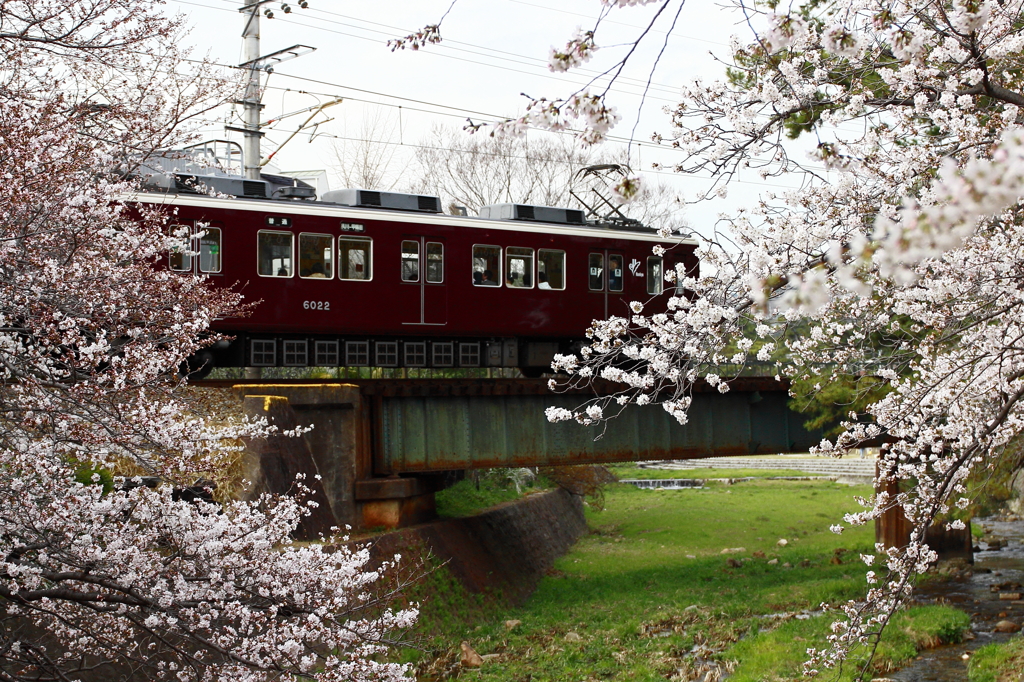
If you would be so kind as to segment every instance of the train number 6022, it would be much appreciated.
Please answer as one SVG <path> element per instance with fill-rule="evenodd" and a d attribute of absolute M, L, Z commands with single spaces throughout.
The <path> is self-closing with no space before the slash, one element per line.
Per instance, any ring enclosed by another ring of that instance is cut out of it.
<path fill-rule="evenodd" d="M 315 310 L 330 311 L 330 301 L 303 301 L 303 308 L 309 310 Z"/>

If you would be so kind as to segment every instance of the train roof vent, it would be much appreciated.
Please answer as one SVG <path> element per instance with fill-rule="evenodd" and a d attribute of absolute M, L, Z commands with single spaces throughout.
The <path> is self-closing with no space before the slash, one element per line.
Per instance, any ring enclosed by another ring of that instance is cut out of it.
<path fill-rule="evenodd" d="M 245 180 L 236 176 L 214 175 L 198 175 L 174 173 L 157 173 L 144 178 L 144 185 L 152 189 L 169 192 L 206 194 L 212 192 L 225 195 L 240 197 L 268 197 L 267 183 L 263 181 Z"/>
<path fill-rule="evenodd" d="M 440 197 L 433 196 L 363 190 L 359 189 L 343 189 L 323 193 L 321 201 L 349 206 L 380 208 L 397 210 L 436 213 L 441 213 Z"/>
<path fill-rule="evenodd" d="M 243 180 L 242 183 L 244 196 L 257 197 L 267 197 L 266 186 L 266 182 L 253 180 Z"/>
<path fill-rule="evenodd" d="M 586 224 L 585 217 L 581 210 L 555 207 L 514 204 L 495 204 L 481 207 L 479 213 L 480 217 L 493 219 L 529 221 L 561 224 L 582 225 Z"/>

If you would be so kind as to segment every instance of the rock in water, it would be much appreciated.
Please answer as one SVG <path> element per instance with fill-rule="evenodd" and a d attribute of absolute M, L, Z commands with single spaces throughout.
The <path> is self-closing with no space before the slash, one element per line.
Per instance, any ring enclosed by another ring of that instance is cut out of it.
<path fill-rule="evenodd" d="M 1020 626 L 1012 621 L 1006 620 L 1001 620 L 994 626 L 994 631 L 1002 633 L 1015 633 L 1020 630 Z"/>
<path fill-rule="evenodd" d="M 461 665 L 465 668 L 480 668 L 483 663 L 482 657 L 470 646 L 468 642 L 464 641 L 460 644 L 461 650 Z"/>

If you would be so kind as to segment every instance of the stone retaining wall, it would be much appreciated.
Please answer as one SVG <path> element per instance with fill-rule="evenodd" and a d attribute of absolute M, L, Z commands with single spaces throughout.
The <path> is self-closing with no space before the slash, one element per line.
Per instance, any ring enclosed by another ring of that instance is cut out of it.
<path fill-rule="evenodd" d="M 499 591 L 513 603 L 522 603 L 533 591 L 545 573 L 587 530 L 581 498 L 560 489 L 554 491 L 532 495 L 520 500 L 499 506 L 472 517 L 441 520 L 388 533 L 373 541 L 372 555 L 379 559 L 391 558 L 396 553 L 408 557 L 423 557 L 431 555 L 447 566 L 454 576 L 471 592 Z"/>

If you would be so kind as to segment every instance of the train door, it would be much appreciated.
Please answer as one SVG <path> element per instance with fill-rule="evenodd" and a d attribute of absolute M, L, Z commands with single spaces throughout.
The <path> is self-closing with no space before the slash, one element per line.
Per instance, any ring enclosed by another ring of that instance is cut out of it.
<path fill-rule="evenodd" d="M 403 300 L 402 305 L 404 325 L 445 325 L 447 321 L 446 273 L 445 266 L 446 257 L 444 240 L 437 237 L 405 236 L 401 244 L 401 276 L 403 287 Z"/>
<path fill-rule="evenodd" d="M 169 265 L 171 270 L 179 272 L 189 272 L 202 275 L 217 276 L 222 272 L 222 255 L 223 225 L 216 222 L 203 222 L 195 225 L 172 225 L 171 230 L 177 236 L 189 238 L 189 246 L 185 249 L 173 251 L 169 254 Z"/>
<path fill-rule="evenodd" d="M 605 320 L 609 315 L 609 296 L 622 295 L 624 286 L 624 259 L 621 253 L 614 253 L 606 249 L 600 250 L 595 249 L 590 252 L 588 258 L 588 287 L 590 292 L 601 294 L 603 298 L 603 313 Z M 616 315 L 623 312 L 616 309 Z"/>

